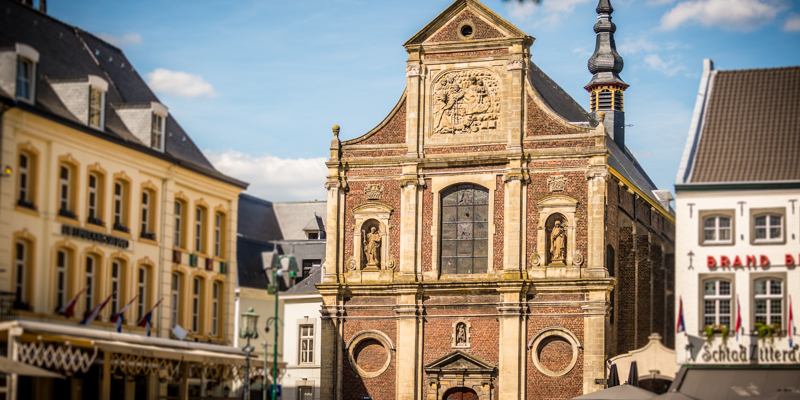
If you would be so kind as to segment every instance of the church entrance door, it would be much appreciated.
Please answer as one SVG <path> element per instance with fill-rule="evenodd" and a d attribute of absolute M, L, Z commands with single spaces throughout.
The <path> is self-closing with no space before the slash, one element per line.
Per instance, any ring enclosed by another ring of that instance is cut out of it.
<path fill-rule="evenodd" d="M 467 388 L 461 387 L 457 387 L 449 390 L 443 395 L 442 400 L 478 400 L 478 396 L 475 391 Z"/>

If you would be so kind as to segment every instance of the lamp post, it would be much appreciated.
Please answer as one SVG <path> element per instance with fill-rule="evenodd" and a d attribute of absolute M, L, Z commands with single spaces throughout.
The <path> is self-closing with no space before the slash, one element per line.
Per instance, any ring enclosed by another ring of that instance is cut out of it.
<path fill-rule="evenodd" d="M 249 371 L 250 367 L 249 358 L 251 353 L 254 349 L 254 347 L 250 345 L 250 339 L 258 339 L 257 324 L 259 315 L 255 313 L 251 306 L 246 312 L 242 313 L 242 329 L 240 332 L 240 338 L 246 338 L 247 342 L 246 346 L 242 348 L 246 355 L 245 372 L 244 400 L 250 400 L 249 391 L 250 386 L 249 377 Z"/>
<path fill-rule="evenodd" d="M 285 258 L 288 261 L 289 279 L 286 279 L 287 287 L 291 285 L 293 279 L 296 275 L 295 269 L 296 269 L 294 256 L 289 255 L 282 255 L 276 259 L 275 266 L 273 273 L 273 279 L 275 298 L 274 342 L 273 365 L 272 369 L 273 375 L 271 390 L 271 400 L 277 400 L 277 376 L 278 354 L 278 337 L 279 331 L 278 327 L 279 317 L 279 283 L 278 278 L 283 276 L 284 268 L 282 268 L 282 262 Z"/>

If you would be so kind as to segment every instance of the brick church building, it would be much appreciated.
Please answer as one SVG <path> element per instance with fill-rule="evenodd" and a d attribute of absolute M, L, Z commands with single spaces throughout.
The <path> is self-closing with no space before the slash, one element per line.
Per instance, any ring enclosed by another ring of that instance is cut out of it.
<path fill-rule="evenodd" d="M 406 87 L 396 105 L 376 128 L 354 139 L 341 141 L 335 125 L 327 177 L 327 242 L 323 281 L 317 285 L 323 299 L 321 329 L 321 399 L 512 399 L 569 398 L 604 388 L 607 358 L 644 346 L 650 333 L 660 333 L 668 345 L 673 342 L 674 217 L 669 208 L 669 191 L 658 191 L 625 145 L 623 92 L 628 86 L 619 76 L 624 63 L 615 48 L 610 0 L 599 0 L 596 49 L 589 62 L 589 114 L 531 61 L 532 38 L 475 0 L 457 0 L 403 45 L 408 53 Z"/>

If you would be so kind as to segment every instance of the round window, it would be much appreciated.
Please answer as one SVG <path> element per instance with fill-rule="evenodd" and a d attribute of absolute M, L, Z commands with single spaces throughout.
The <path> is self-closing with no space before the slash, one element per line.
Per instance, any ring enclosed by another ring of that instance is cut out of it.
<path fill-rule="evenodd" d="M 466 37 L 470 37 L 473 33 L 473 27 L 470 25 L 465 25 L 460 28 L 460 32 L 462 36 Z"/>

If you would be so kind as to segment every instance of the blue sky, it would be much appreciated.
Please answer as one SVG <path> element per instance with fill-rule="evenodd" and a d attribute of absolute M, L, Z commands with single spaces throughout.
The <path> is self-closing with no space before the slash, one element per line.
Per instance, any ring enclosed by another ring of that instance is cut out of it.
<path fill-rule="evenodd" d="M 137 70 L 219 170 L 251 183 L 248 193 L 275 201 L 324 199 L 325 162 L 334 124 L 342 126 L 342 139 L 356 138 L 378 124 L 397 102 L 404 88 L 406 52 L 401 45 L 453 2 L 449 0 L 314 0 L 164 1 L 50 0 L 47 13 L 67 23 L 96 34 L 121 47 Z M 626 62 L 621 77 L 632 86 L 626 91 L 626 142 L 659 188 L 672 190 L 697 92 L 704 58 L 711 58 L 719 69 L 745 69 L 800 65 L 800 2 L 785 0 L 613 0 L 617 47 Z M 536 39 L 531 49 L 533 61 L 584 107 L 588 107 L 588 96 L 582 87 L 592 78 L 585 65 L 594 48 L 595 0 L 543 0 L 540 5 L 489 0 L 482 3 Z"/>

